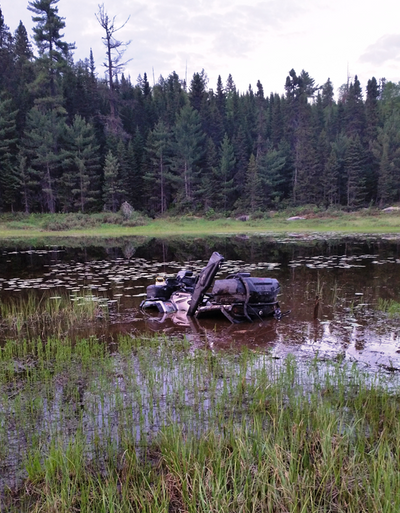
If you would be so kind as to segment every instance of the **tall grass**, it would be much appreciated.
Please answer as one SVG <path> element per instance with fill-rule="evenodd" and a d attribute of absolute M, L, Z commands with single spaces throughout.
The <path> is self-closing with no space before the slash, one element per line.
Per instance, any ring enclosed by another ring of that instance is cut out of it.
<path fill-rule="evenodd" d="M 211 512 L 254 511 L 278 512 L 363 511 L 398 511 L 400 506 L 398 490 L 400 478 L 400 401 L 397 376 L 369 376 L 353 366 L 315 361 L 304 364 L 289 357 L 283 361 L 270 358 L 268 354 L 246 350 L 215 353 L 205 349 L 192 350 L 186 339 L 121 337 L 109 349 L 94 337 L 73 342 L 56 338 L 16 341 L 10 339 L 0 351 L 0 510 L 10 511 L 104 512 L 117 511 Z"/>
<path fill-rule="evenodd" d="M 102 318 L 108 315 L 107 304 L 90 295 L 70 295 L 63 292 L 56 296 L 43 295 L 33 292 L 25 296 L 11 297 L 6 300 L 0 301 L 0 328 L 4 336 L 25 336 L 30 337 L 47 336 L 51 333 L 59 336 L 63 333 L 89 322 L 93 322 L 97 318 Z"/>
<path fill-rule="evenodd" d="M 377 309 L 383 312 L 388 314 L 391 317 L 400 317 L 400 303 L 397 301 L 390 299 L 388 299 L 378 298 L 377 307 Z"/>

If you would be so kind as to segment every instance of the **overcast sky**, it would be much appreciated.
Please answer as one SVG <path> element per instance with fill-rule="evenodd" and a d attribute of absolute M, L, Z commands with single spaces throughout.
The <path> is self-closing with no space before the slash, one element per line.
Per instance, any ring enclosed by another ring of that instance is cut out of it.
<path fill-rule="evenodd" d="M 271 92 L 283 93 L 286 76 L 293 67 L 298 74 L 304 68 L 320 86 L 330 77 L 336 91 L 348 79 L 358 75 L 364 92 L 368 79 L 374 77 L 400 82 L 400 4 L 398 0 L 252 0 L 124 0 L 108 1 L 103 5 L 110 16 L 116 15 L 116 25 L 120 26 L 130 17 L 124 28 L 116 35 L 123 41 L 132 41 L 125 54 L 126 59 L 132 59 L 125 70 L 135 84 L 139 74 L 146 72 L 151 85 L 161 75 L 166 77 L 174 70 L 183 79 L 187 73 L 189 82 L 194 72 L 204 69 L 209 79 L 209 87 L 215 89 L 219 74 L 224 84 L 230 72 L 238 89 L 243 93 L 251 83 L 254 90 L 259 79 L 267 95 Z M 99 0 L 60 0 L 58 4 L 59 15 L 65 18 L 64 41 L 75 42 L 74 61 L 87 58 L 92 47 L 98 74 L 103 74 L 104 49 L 101 39 L 103 34 L 95 16 L 98 9 Z M 28 0 L 0 0 L 5 22 L 13 33 L 21 19 L 31 37 L 32 31 L 31 12 L 27 10 Z"/>

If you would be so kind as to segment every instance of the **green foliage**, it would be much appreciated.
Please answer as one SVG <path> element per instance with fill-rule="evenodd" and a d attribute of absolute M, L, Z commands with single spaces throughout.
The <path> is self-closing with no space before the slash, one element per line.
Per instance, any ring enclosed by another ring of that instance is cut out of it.
<path fill-rule="evenodd" d="M 119 209 L 121 193 L 124 191 L 121 187 L 121 178 L 119 170 L 120 166 L 117 158 L 110 150 L 106 156 L 104 167 L 103 196 L 102 195 L 105 210 L 110 210 L 111 212 L 115 212 Z"/>
<path fill-rule="evenodd" d="M 199 180 L 199 170 L 198 166 L 203 153 L 203 148 L 202 144 L 205 138 L 201 125 L 201 121 L 197 111 L 187 104 L 179 112 L 173 130 L 174 139 L 173 142 L 174 156 L 171 160 L 171 169 L 174 173 L 175 189 L 175 203 L 179 206 L 185 208 L 192 204 L 197 192 L 196 188 Z"/>
<path fill-rule="evenodd" d="M 400 85 L 373 77 L 368 81 L 364 100 L 363 87 L 357 77 L 340 87 L 338 98 L 334 97 L 335 85 L 328 79 L 320 88 L 307 71 L 290 70 L 284 86 L 284 94 L 267 94 L 260 81 L 243 93 L 239 92 L 231 74 L 224 82 L 219 76 L 215 89 L 208 82 L 206 71 L 195 72 L 188 85 L 174 71 L 151 86 L 146 73 L 139 76 L 136 84 L 122 74 L 121 55 L 127 44 L 114 38 L 117 27 L 100 4 L 97 18 L 105 33 L 106 50 L 112 60 L 107 62 L 108 80 L 98 77 L 92 53 L 82 61 L 73 63 L 72 46 L 62 39 L 66 21 L 58 14 L 58 0 L 30 0 L 27 7 L 33 15 L 33 33 L 38 55 L 35 59 L 25 26 L 20 22 L 13 36 L 0 11 L 0 179 L 1 209 L 5 211 L 59 212 L 98 211 L 105 207 L 116 213 L 122 201 L 128 201 L 136 211 L 158 214 L 208 211 L 233 212 L 238 205 L 246 205 L 255 212 L 311 203 L 326 206 L 334 205 L 355 209 L 374 203 L 384 206 L 400 200 L 397 147 L 398 120 L 400 109 Z M 249 203 L 248 166 L 252 153 L 256 159 L 260 198 L 252 208 Z M 116 160 L 111 165 L 109 151 Z"/>
<path fill-rule="evenodd" d="M 16 204 L 18 192 L 18 176 L 16 154 L 17 137 L 16 130 L 16 112 L 12 110 L 12 102 L 0 96 L 0 209 L 12 207 Z"/>
<path fill-rule="evenodd" d="M 76 115 L 71 126 L 67 126 L 64 136 L 65 140 L 65 146 L 67 153 L 63 162 L 63 172 L 60 181 L 62 189 L 61 201 L 64 211 L 71 210 L 77 210 L 83 213 L 89 207 L 95 203 L 100 193 L 100 186 L 98 178 L 99 160 L 99 147 L 96 143 L 93 127 L 89 124 L 80 116 Z"/>

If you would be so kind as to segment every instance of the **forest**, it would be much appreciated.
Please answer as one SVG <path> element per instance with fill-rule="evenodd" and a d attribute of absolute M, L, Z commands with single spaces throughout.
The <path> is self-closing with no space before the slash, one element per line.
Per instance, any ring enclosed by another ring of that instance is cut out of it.
<path fill-rule="evenodd" d="M 64 19 L 58 13 L 57 0 L 31 0 L 28 5 L 34 23 L 32 44 L 22 21 L 14 32 L 9 28 L 0 8 L 0 212 L 117 212 L 125 201 L 137 211 L 153 217 L 165 214 L 195 213 L 201 215 L 257 214 L 272 210 L 303 205 L 352 210 L 372 205 L 382 208 L 400 201 L 400 84 L 372 77 L 363 89 L 356 76 L 340 87 L 337 100 L 331 80 L 318 86 L 308 72 L 291 70 L 283 83 L 283 94 L 266 94 L 260 81 L 243 93 L 238 90 L 231 75 L 223 82 L 220 76 L 215 87 L 211 89 L 205 70 L 197 71 L 187 83 L 174 72 L 164 79 L 161 75 L 152 87 L 145 72 L 133 84 L 124 74 L 124 42 L 119 40 L 114 18 L 101 5 L 96 16 L 103 31 L 104 55 L 100 56 L 103 73 L 97 70 L 92 52 L 84 61 L 73 61 L 74 45 L 63 40 Z"/>

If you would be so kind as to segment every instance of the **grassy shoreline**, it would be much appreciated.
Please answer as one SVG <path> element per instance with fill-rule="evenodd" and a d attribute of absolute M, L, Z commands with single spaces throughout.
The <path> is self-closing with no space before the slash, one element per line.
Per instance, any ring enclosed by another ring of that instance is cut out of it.
<path fill-rule="evenodd" d="M 341 212 L 329 216 L 325 214 L 307 214 L 304 219 L 288 220 L 288 213 L 277 214 L 272 217 L 242 221 L 231 218 L 208 219 L 192 216 L 187 216 L 153 219 L 139 218 L 128 226 L 117 224 L 117 216 L 113 222 L 102 222 L 101 218 L 96 215 L 47 214 L 26 216 L 19 216 L 15 221 L 8 216 L 0 216 L 0 239 L 50 239 L 55 237 L 64 238 L 115 238 L 131 236 L 144 236 L 161 237 L 179 235 L 193 235 L 202 236 L 212 234 L 216 235 L 241 234 L 329 233 L 336 234 L 400 234 L 400 213 L 373 213 L 364 212 L 346 213 Z"/>

